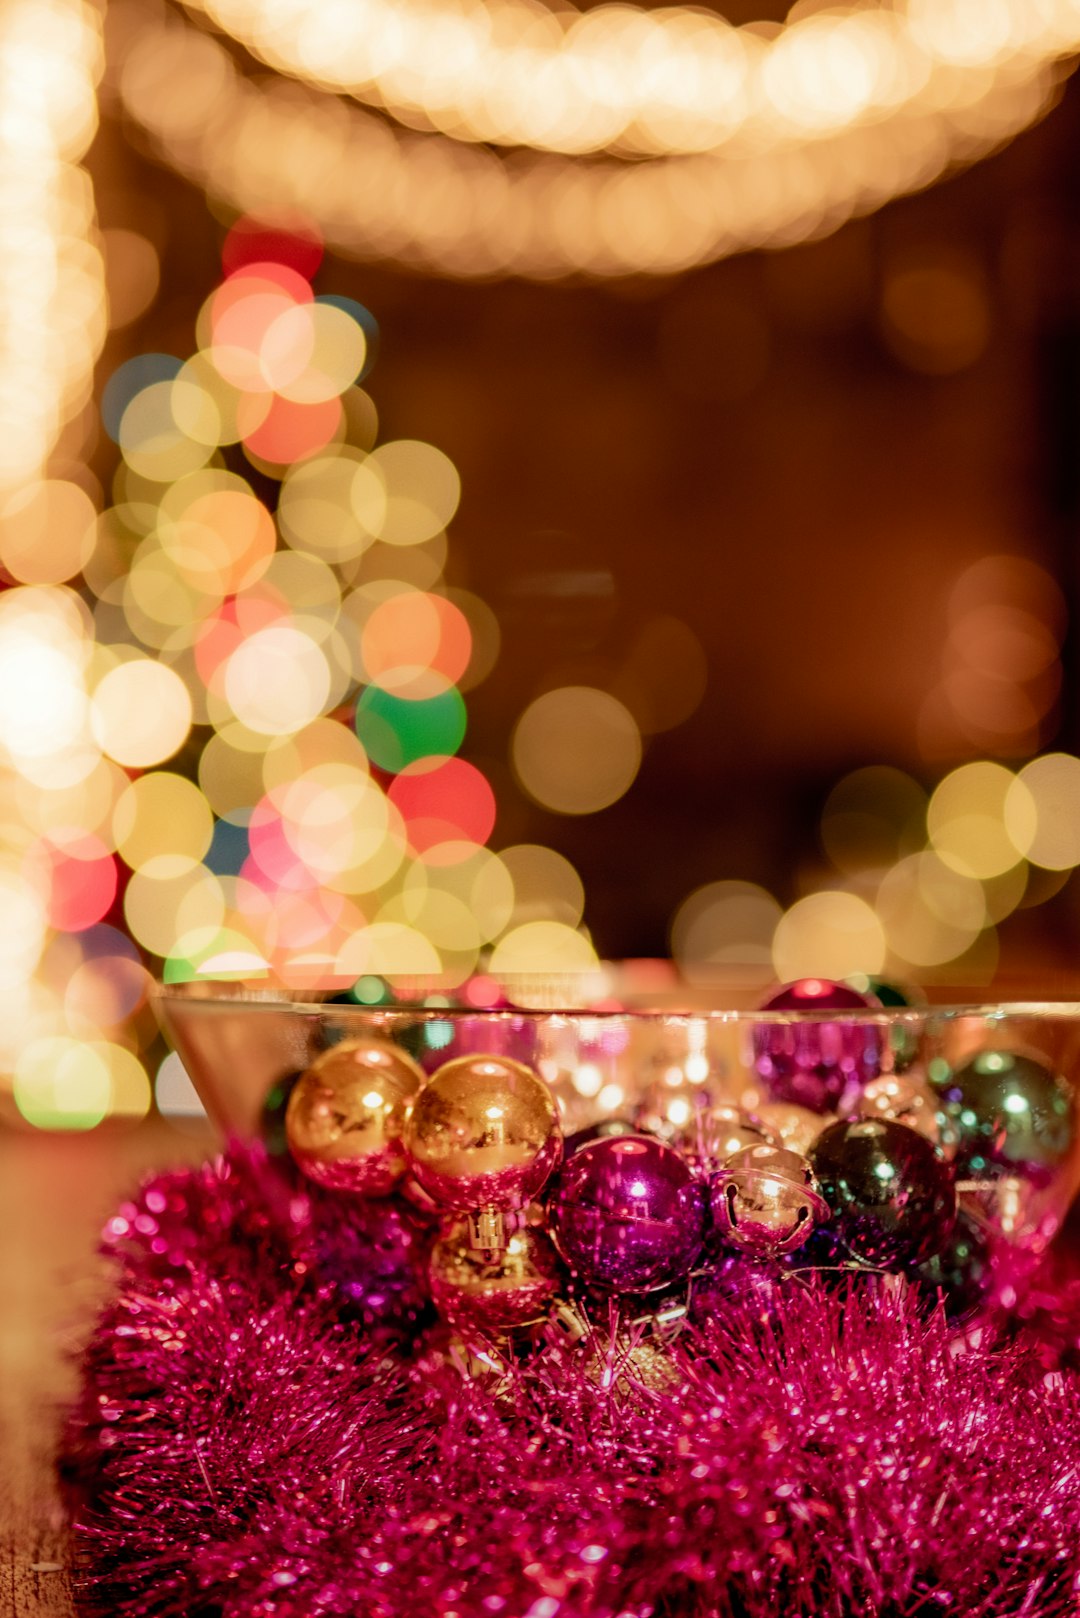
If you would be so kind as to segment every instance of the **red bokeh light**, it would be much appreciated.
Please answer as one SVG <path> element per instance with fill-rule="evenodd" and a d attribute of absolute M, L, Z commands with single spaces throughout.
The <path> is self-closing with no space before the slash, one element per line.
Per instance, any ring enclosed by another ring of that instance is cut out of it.
<path fill-rule="evenodd" d="M 459 758 L 428 758 L 408 766 L 393 782 L 387 794 L 407 823 L 409 839 L 417 853 L 449 841 L 466 840 L 479 844 L 485 844 L 494 826 L 496 810 L 494 794 L 488 781 L 476 767 Z"/>
<path fill-rule="evenodd" d="M 115 859 L 97 838 L 85 837 L 59 847 L 46 843 L 43 853 L 49 864 L 49 895 L 47 913 L 50 925 L 59 931 L 80 932 L 100 921 L 109 911 L 116 897 L 118 885 L 118 873 Z"/>
<path fill-rule="evenodd" d="M 226 275 L 232 275 L 239 269 L 268 262 L 289 267 L 308 280 L 315 274 L 323 258 L 323 246 L 316 230 L 306 221 L 298 220 L 277 224 L 244 215 L 236 221 L 229 230 L 222 247 L 222 262 Z"/>

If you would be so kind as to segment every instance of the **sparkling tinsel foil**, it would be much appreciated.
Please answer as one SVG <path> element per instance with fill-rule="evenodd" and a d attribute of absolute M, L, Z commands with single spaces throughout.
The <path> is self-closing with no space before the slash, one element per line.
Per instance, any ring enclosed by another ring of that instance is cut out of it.
<path fill-rule="evenodd" d="M 71 1425 L 64 1466 L 72 1490 L 83 1610 L 123 1618 L 577 1618 L 913 1618 L 917 1615 L 1057 1617 L 1080 1612 L 1080 1382 L 1051 1293 L 1043 1297 L 1060 1335 L 958 1328 L 923 1292 L 895 1279 L 775 1276 L 738 1260 L 695 1296 L 690 1316 L 664 1331 L 599 1310 L 584 1342 L 549 1337 L 510 1358 L 464 1351 L 433 1318 L 421 1282 L 427 1235 L 406 1203 L 361 1204 L 299 1187 L 284 1164 L 236 1149 L 214 1165 L 152 1180 L 105 1230 L 119 1284 L 84 1354 L 82 1399 Z"/>

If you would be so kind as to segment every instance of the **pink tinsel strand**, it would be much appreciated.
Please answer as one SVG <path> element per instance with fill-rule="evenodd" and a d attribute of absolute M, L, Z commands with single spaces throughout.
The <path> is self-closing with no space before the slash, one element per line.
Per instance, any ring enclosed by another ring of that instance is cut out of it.
<path fill-rule="evenodd" d="M 426 1308 L 420 1281 L 425 1234 L 405 1205 L 366 1206 L 300 1189 L 287 1167 L 236 1150 L 215 1166 L 154 1180 L 106 1229 L 120 1284 L 84 1356 L 84 1393 L 73 1427 L 68 1470 L 78 1495 L 77 1532 L 86 1607 L 121 1618 L 749 1618 L 1063 1617 L 1076 1612 L 1080 1585 L 1080 1379 L 1068 1368 L 1050 1375 L 1029 1342 L 955 1331 L 914 1287 L 861 1276 L 834 1287 L 815 1277 L 778 1277 L 737 1261 L 696 1294 L 689 1318 L 670 1342 L 595 1309 L 592 1345 L 545 1343 L 485 1373 L 452 1345 Z"/>

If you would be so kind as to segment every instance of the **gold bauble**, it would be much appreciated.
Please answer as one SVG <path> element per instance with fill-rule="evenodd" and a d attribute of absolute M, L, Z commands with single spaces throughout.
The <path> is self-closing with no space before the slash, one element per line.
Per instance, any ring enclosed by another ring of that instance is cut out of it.
<path fill-rule="evenodd" d="M 323 1186 L 367 1197 L 381 1197 L 389 1193 L 408 1167 L 403 1136 L 409 1105 L 423 1083 L 424 1073 L 412 1059 L 392 1043 L 371 1038 L 345 1040 L 320 1055 L 295 1084 L 286 1111 L 286 1138 L 293 1158 L 306 1175 Z"/>
<path fill-rule="evenodd" d="M 859 1117 L 889 1119 L 902 1123 L 919 1133 L 949 1156 L 955 1151 L 957 1136 L 944 1113 L 939 1112 L 938 1100 L 918 1071 L 914 1069 L 902 1075 L 892 1074 L 881 1075 L 864 1087 L 855 1106 Z"/>
<path fill-rule="evenodd" d="M 795 1103 L 779 1101 L 764 1101 L 755 1110 L 756 1114 L 785 1148 L 805 1156 L 810 1147 L 824 1129 L 837 1120 L 834 1114 L 821 1114 Z"/>
<path fill-rule="evenodd" d="M 549 1090 L 539 1076 L 519 1062 L 497 1055 L 473 1054 L 450 1060 L 427 1079 L 415 1101 L 406 1128 L 405 1140 L 413 1176 L 428 1195 L 443 1209 L 462 1212 L 485 1209 L 497 1212 L 518 1208 L 533 1198 L 561 1159 L 562 1143 L 556 1107 Z M 473 1244 L 482 1247 L 501 1247 L 496 1218 L 490 1236 Z"/>
<path fill-rule="evenodd" d="M 537 1323 L 543 1319 L 559 1284 L 559 1264 L 553 1245 L 542 1231 L 523 1225 L 509 1235 L 506 1246 L 499 1251 L 478 1252 L 472 1247 L 468 1221 L 460 1220 L 451 1225 L 434 1245 L 428 1266 L 432 1298 L 441 1314 L 459 1331 L 474 1329 L 496 1333 Z"/>

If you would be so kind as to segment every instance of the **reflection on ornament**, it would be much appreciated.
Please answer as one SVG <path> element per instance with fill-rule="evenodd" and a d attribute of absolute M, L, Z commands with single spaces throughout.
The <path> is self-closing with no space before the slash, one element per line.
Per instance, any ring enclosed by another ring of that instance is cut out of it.
<path fill-rule="evenodd" d="M 293 1087 L 286 1110 L 286 1139 L 293 1158 L 305 1174 L 325 1187 L 377 1198 L 386 1195 L 406 1170 L 403 1136 L 407 1110 L 423 1079 L 422 1071 L 395 1045 L 373 1039 L 346 1040 L 320 1055 Z"/>
<path fill-rule="evenodd" d="M 796 1250 L 809 1238 L 816 1224 L 827 1219 L 830 1209 L 819 1194 L 807 1161 L 797 1153 L 769 1145 L 751 1145 L 735 1152 L 721 1171 L 710 1178 L 710 1194 L 714 1222 L 726 1242 L 755 1257 L 776 1256 Z"/>
<path fill-rule="evenodd" d="M 456 1058 L 442 1066 L 425 1082 L 412 1108 L 405 1136 L 412 1174 L 425 1192 L 443 1209 L 469 1213 L 473 1246 L 485 1250 L 505 1247 L 508 1239 L 502 1213 L 523 1206 L 538 1192 L 561 1158 L 562 1142 L 555 1105 L 547 1086 L 532 1070 L 508 1058 L 479 1054 Z"/>
<path fill-rule="evenodd" d="M 572 1271 L 584 1281 L 620 1292 L 645 1292 L 667 1285 L 688 1273 L 704 1241 L 705 1212 L 702 1190 L 685 1161 L 671 1148 L 650 1137 L 629 1137 L 598 1141 L 581 1149 L 565 1163 L 550 1204 L 556 1242 Z"/>
<path fill-rule="evenodd" d="M 974 1179 L 1016 1174 L 1036 1185 L 1047 1183 L 1065 1158 L 1073 1142 L 1075 1126 L 1072 1097 L 1067 1082 L 1040 1059 L 1014 1050 L 983 1050 L 952 1071 L 932 1063 L 929 1077 L 939 1096 L 939 1106 L 958 1132 L 957 1172 Z"/>
<path fill-rule="evenodd" d="M 559 1284 L 559 1267 L 556 1253 L 548 1237 L 540 1230 L 522 1226 L 509 1235 L 505 1248 L 481 1253 L 472 1246 L 468 1221 L 460 1220 L 451 1225 L 436 1242 L 429 1261 L 429 1278 L 433 1302 L 450 1324 L 464 1333 L 472 1329 L 495 1334 L 541 1321 Z"/>
<path fill-rule="evenodd" d="M 858 1017 L 875 1006 L 871 999 L 846 984 L 808 977 L 784 986 L 763 1002 L 762 1013 L 809 1013 L 817 1015 L 772 1022 L 764 1019 L 753 1027 L 754 1066 L 774 1100 L 797 1103 L 819 1113 L 836 1110 L 845 1096 L 881 1072 L 885 1040 L 881 1024 L 870 1016 Z"/>
<path fill-rule="evenodd" d="M 869 1265 L 888 1267 L 923 1262 L 941 1249 L 949 1237 L 957 1211 L 956 1194 L 950 1168 L 924 1137 L 906 1125 L 892 1120 L 863 1119 L 838 1122 L 824 1131 L 811 1150 L 810 1163 L 832 1215 L 829 1228 L 851 1257 Z"/>

